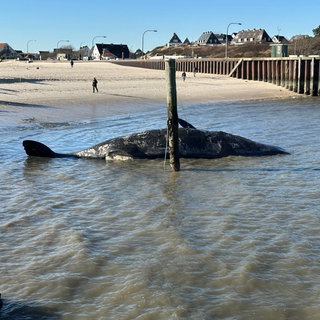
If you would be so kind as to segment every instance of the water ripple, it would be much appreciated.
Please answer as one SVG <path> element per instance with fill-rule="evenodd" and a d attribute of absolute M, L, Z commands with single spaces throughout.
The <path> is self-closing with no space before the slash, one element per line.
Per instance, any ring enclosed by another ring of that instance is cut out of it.
<path fill-rule="evenodd" d="M 5 319 L 13 318 L 34 319 L 298 319 L 316 319 L 320 311 L 318 305 L 320 268 L 318 262 L 320 242 L 319 183 L 318 119 L 320 115 L 316 101 L 302 99 L 298 100 L 208 105 L 201 105 L 194 108 L 184 106 L 179 109 L 181 116 L 199 128 L 223 130 L 259 141 L 282 146 L 292 153 L 287 156 L 252 158 L 233 157 L 213 160 L 181 160 L 182 171 L 173 175 L 161 160 L 122 162 L 89 161 L 85 160 L 26 158 L 21 145 L 22 140 L 31 138 L 46 143 L 59 153 L 75 151 L 115 136 L 165 126 L 166 116 L 164 110 L 96 119 L 87 119 L 81 122 L 41 123 L 35 118 L 27 119 L 15 127 L 11 125 L 0 129 L 0 134 L 4 142 L 0 147 L 2 169 L 0 173 L 2 184 L 0 196 L 2 201 L 0 229 L 2 242 L 2 254 L 0 258 L 1 290 L 5 303 L 1 316 Z"/>

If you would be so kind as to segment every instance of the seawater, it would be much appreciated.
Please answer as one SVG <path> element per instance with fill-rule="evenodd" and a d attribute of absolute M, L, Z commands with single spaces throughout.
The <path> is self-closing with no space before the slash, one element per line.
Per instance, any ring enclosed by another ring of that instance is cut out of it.
<path fill-rule="evenodd" d="M 93 118 L 75 122 L 41 122 L 35 117 L 7 125 L 2 123 L 0 130 L 1 221 L 0 289 L 4 303 L 1 319 L 206 319 L 319 319 L 320 275 L 320 205 L 319 98 L 304 98 L 291 100 L 243 102 L 179 107 L 179 115 L 198 128 L 230 132 L 261 142 L 280 146 L 289 151 L 291 155 L 254 158 L 231 157 L 214 160 L 181 160 L 181 171 L 173 174 L 164 160 L 112 162 L 101 160 L 48 159 L 26 157 L 21 143 L 25 138 L 44 142 L 57 152 L 77 151 L 112 137 L 166 126 L 166 110 L 162 108 L 150 112 L 125 114 L 102 118 Z"/>

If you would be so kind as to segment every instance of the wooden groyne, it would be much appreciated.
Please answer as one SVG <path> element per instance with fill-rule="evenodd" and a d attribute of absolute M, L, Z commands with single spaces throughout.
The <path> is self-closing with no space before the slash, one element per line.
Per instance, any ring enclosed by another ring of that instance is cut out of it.
<path fill-rule="evenodd" d="M 240 79 L 246 80 L 261 81 L 269 82 L 300 94 L 316 96 L 320 96 L 320 57 L 287 57 L 283 58 L 262 58 L 224 59 L 176 59 L 176 70 L 179 72 L 192 72 L 196 69 L 200 73 L 226 75 Z M 130 66 L 154 69 L 165 70 L 165 59 L 151 60 L 137 60 L 117 61 L 116 63 Z"/>

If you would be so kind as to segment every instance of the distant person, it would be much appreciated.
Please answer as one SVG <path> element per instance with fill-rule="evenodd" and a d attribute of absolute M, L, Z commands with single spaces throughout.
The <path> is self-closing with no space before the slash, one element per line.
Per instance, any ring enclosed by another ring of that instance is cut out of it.
<path fill-rule="evenodd" d="M 198 68 L 196 67 L 194 67 L 193 72 L 195 78 L 197 71 L 198 73 Z"/>
<path fill-rule="evenodd" d="M 98 89 L 97 86 L 98 82 L 96 78 L 94 77 L 92 84 L 93 90 L 93 92 L 94 94 L 96 90 L 98 93 Z"/>
<path fill-rule="evenodd" d="M 184 82 L 186 78 L 186 73 L 185 70 L 182 74 L 182 78 Z"/>
<path fill-rule="evenodd" d="M 73 68 L 74 63 L 72 59 L 70 62 L 71 68 Z"/>

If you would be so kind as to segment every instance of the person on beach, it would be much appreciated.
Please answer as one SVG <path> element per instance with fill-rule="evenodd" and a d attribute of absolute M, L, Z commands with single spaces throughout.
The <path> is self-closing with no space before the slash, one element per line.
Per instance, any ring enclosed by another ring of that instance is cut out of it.
<path fill-rule="evenodd" d="M 98 82 L 96 78 L 94 77 L 92 84 L 93 89 L 93 93 L 95 93 L 96 90 L 98 92 L 97 84 Z"/>
<path fill-rule="evenodd" d="M 193 72 L 195 78 L 197 71 L 198 73 L 198 68 L 196 67 L 194 67 Z"/>
<path fill-rule="evenodd" d="M 184 82 L 186 78 L 186 73 L 185 70 L 182 74 L 182 78 Z"/>
<path fill-rule="evenodd" d="M 72 59 L 70 62 L 71 68 L 73 68 L 74 63 Z"/>

